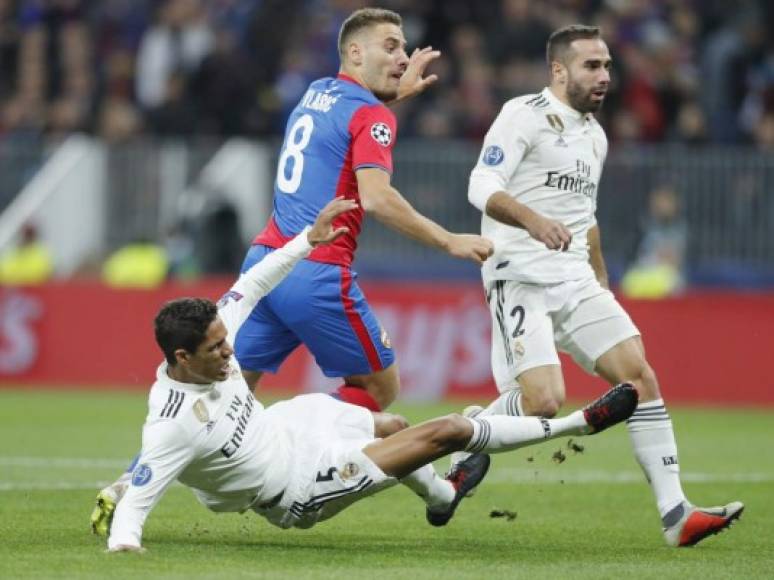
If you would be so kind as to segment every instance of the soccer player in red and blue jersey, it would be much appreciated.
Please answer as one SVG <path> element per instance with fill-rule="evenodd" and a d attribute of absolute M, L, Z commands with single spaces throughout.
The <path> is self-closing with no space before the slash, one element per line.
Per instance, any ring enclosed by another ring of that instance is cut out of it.
<path fill-rule="evenodd" d="M 393 402 L 399 390 L 399 378 L 393 348 L 358 286 L 351 268 L 364 213 L 369 213 L 398 232 L 459 257 L 482 263 L 494 251 L 491 242 L 477 235 L 453 234 L 417 212 L 391 185 L 392 153 L 397 131 L 395 116 L 384 104 L 414 95 L 436 80 L 434 75 L 423 78 L 425 66 L 440 54 L 428 48 L 415 51 L 410 60 L 406 53 L 400 16 L 392 11 L 368 8 L 353 12 L 342 25 L 339 35 L 340 74 L 313 82 L 290 116 L 278 164 L 274 192 L 274 212 L 267 226 L 255 239 L 243 265 L 243 272 L 311 224 L 324 205 L 337 196 L 358 201 L 360 208 L 340 216 L 338 226 L 347 226 L 350 232 L 331 245 L 316 249 L 274 290 L 260 302 L 235 339 L 236 355 L 250 385 L 255 386 L 264 371 L 274 372 L 298 345 L 304 342 L 327 377 L 343 377 L 344 383 L 335 393 L 340 399 L 378 411 Z"/>

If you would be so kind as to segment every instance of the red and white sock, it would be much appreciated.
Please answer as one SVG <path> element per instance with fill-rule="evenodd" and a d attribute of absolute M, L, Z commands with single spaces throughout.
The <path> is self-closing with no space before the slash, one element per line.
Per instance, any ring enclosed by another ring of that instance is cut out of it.
<path fill-rule="evenodd" d="M 330 395 L 348 403 L 363 407 L 373 412 L 382 412 L 381 406 L 367 390 L 361 387 L 344 384 Z"/>

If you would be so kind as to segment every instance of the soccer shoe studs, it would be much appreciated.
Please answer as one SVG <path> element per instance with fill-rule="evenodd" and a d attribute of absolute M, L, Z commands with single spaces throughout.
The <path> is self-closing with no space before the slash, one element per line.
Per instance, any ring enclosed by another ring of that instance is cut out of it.
<path fill-rule="evenodd" d="M 707 508 L 701 508 L 685 504 L 681 504 L 664 517 L 665 521 L 671 518 L 679 517 L 676 523 L 664 528 L 664 536 L 668 545 L 675 547 L 687 547 L 692 546 L 706 538 L 727 528 L 742 515 L 745 506 L 740 502 L 736 501 L 723 506 Z"/>
<path fill-rule="evenodd" d="M 598 433 L 629 418 L 636 409 L 638 402 L 638 393 L 631 383 L 623 383 L 614 387 L 598 399 L 583 409 L 584 417 L 591 430 L 590 434 Z"/>
<path fill-rule="evenodd" d="M 459 463 L 447 474 L 446 479 L 451 482 L 455 489 L 455 497 L 447 508 L 440 510 L 427 508 L 426 513 L 427 521 L 432 525 L 438 527 L 446 525 L 453 516 L 456 509 L 461 500 L 474 488 L 478 485 L 485 476 L 490 466 L 490 457 L 486 454 L 474 454 Z"/>
<path fill-rule="evenodd" d="M 108 534 L 117 503 L 122 495 L 123 489 L 117 490 L 113 486 L 109 486 L 100 491 L 96 499 L 96 505 L 90 517 L 91 527 L 92 533 L 96 535 L 106 537 Z"/>

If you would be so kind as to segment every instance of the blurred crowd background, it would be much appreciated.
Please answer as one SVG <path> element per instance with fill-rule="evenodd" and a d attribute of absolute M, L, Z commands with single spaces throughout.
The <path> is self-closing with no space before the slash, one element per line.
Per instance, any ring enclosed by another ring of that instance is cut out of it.
<path fill-rule="evenodd" d="M 0 173 L 0 211 L 43 164 L 44 153 L 29 154 L 38 146 L 78 132 L 93 136 L 110 147 L 107 243 L 102 255 L 105 279 L 110 279 L 111 253 L 128 248 L 145 257 L 154 285 L 168 276 L 235 272 L 244 248 L 237 233 L 235 208 L 212 193 L 210 206 L 198 217 L 165 224 L 156 219 L 169 168 L 161 141 L 210 144 L 191 148 L 182 180 L 189 180 L 229 137 L 244 137 L 278 148 L 287 116 L 313 79 L 336 74 L 338 64 L 336 37 L 342 20 L 355 9 L 371 4 L 393 9 L 402 14 L 409 48 L 431 45 L 444 53 L 431 69 L 441 77 L 429 92 L 395 108 L 399 121 L 396 181 L 417 207 L 457 231 L 476 231 L 480 217 L 465 201 L 466 180 L 482 138 L 505 100 L 542 89 L 548 79 L 544 45 L 552 29 L 575 22 L 599 25 L 614 57 L 613 86 L 598 117 L 612 144 L 601 188 L 600 219 L 614 280 L 632 295 L 664 295 L 679 291 L 689 283 L 774 286 L 774 244 L 769 233 L 774 222 L 774 165 L 766 154 L 774 149 L 774 34 L 774 2 L 757 0 L 384 0 L 375 3 L 351 0 L 0 0 Z M 366 265 L 392 263 L 396 251 L 415 256 L 421 272 L 441 273 L 446 266 L 437 252 L 422 250 L 371 223 L 364 234 Z M 17 242 L 40 262 L 40 243 L 33 223 L 26 225 Z M 39 279 L 47 279 L 55 268 L 38 264 Z M 439 146 L 428 152 L 426 138 Z"/>
<path fill-rule="evenodd" d="M 0 132 L 3 140 L 30 134 L 84 131 L 117 141 L 142 133 L 165 135 L 281 135 L 285 118 L 311 80 L 337 72 L 336 34 L 344 16 L 367 3 L 351 0 L 0 0 Z M 545 42 L 551 30 L 573 21 L 600 25 L 614 57 L 614 89 L 600 115 L 612 141 L 707 143 L 748 142 L 763 148 L 774 148 L 774 37 L 768 34 L 774 24 L 774 5 L 769 1 L 677 0 L 383 0 L 380 5 L 402 12 L 410 47 L 429 45 L 442 49 L 444 56 L 434 68 L 442 81 L 424 97 L 401 108 L 401 136 L 481 138 L 505 99 L 541 88 L 546 83 Z"/>

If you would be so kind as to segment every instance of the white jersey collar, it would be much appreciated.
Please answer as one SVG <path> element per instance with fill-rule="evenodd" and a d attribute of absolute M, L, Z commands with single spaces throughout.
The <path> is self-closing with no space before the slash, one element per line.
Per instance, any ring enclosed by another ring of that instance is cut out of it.
<path fill-rule="evenodd" d="M 549 87 L 545 87 L 542 93 L 549 101 L 551 105 L 560 111 L 564 115 L 579 122 L 589 121 L 591 117 L 591 113 L 581 113 L 563 102 L 557 97 Z"/>
<path fill-rule="evenodd" d="M 174 380 L 168 375 L 167 371 L 169 366 L 167 362 L 163 361 L 157 369 L 157 382 L 168 386 L 177 390 L 182 390 L 197 393 L 206 393 L 216 388 L 218 384 L 217 382 L 206 384 L 186 383 Z"/>

